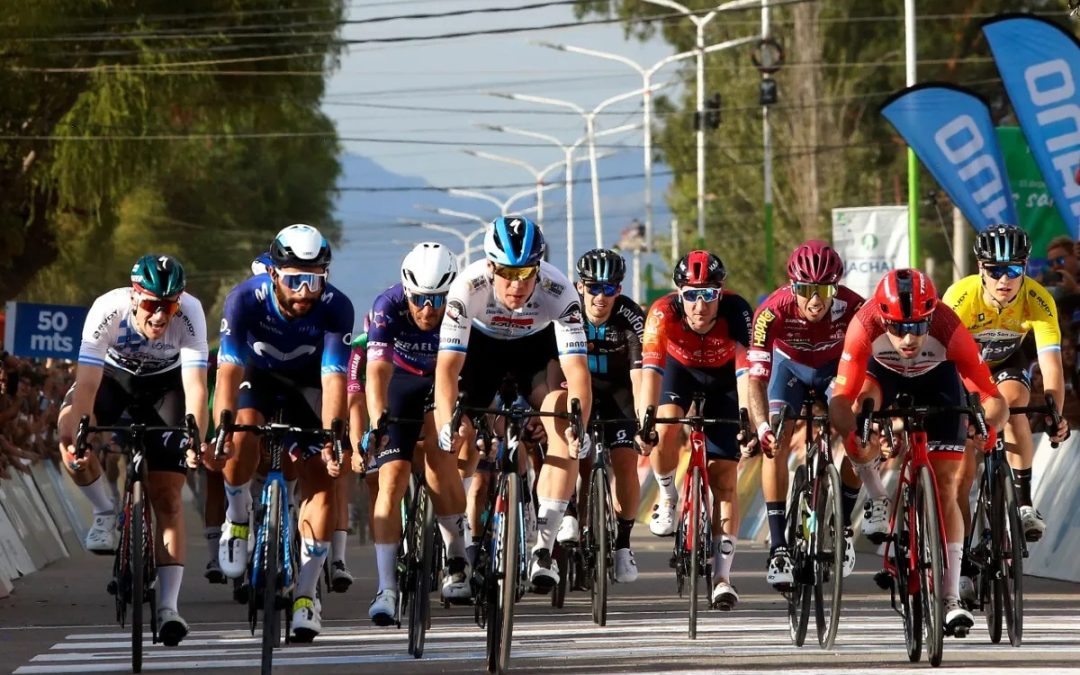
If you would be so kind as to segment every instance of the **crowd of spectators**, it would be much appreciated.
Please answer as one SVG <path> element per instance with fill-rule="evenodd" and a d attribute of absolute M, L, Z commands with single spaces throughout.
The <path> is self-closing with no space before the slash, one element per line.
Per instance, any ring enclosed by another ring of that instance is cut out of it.
<path fill-rule="evenodd" d="M 1068 236 L 1060 236 L 1051 240 L 1047 249 L 1047 266 L 1037 278 L 1049 291 L 1056 301 L 1062 337 L 1062 362 L 1066 378 L 1066 395 L 1064 405 L 1064 414 L 1072 428 L 1080 428 L 1080 372 L 1080 364 L 1077 357 L 1077 346 L 1080 335 L 1080 245 Z M 1041 376 L 1034 354 L 1034 344 L 1028 344 L 1031 355 L 1031 372 L 1034 392 L 1041 392 Z M 1035 422 L 1036 431 L 1042 425 Z M 1029 336 L 1028 343 L 1033 343 Z"/>
<path fill-rule="evenodd" d="M 28 464 L 49 457 L 60 460 L 55 436 L 56 422 L 60 404 L 74 377 L 74 365 L 49 360 L 37 363 L 5 353 L 0 356 L 2 363 L 0 370 L 0 478 L 10 479 L 13 471 L 28 471 Z"/>

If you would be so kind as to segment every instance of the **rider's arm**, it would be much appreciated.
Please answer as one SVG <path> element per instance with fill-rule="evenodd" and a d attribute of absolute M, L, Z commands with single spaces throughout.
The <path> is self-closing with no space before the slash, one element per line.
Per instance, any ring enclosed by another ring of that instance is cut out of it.
<path fill-rule="evenodd" d="M 490 282 L 483 284 L 476 290 L 471 285 L 478 279 L 470 279 L 460 273 L 452 284 L 448 293 L 446 307 L 440 327 L 440 339 L 435 374 L 435 427 L 438 432 L 450 422 L 459 392 L 458 379 L 464 365 L 474 315 L 490 295 Z M 470 299 L 475 297 L 477 301 L 470 303 Z"/>
<path fill-rule="evenodd" d="M 209 417 L 208 400 L 207 371 L 206 367 L 183 367 L 182 372 L 182 381 L 185 399 L 185 409 L 187 414 L 194 415 L 200 435 L 204 434 L 208 426 Z"/>
<path fill-rule="evenodd" d="M 115 301 L 109 293 L 95 300 L 88 313 L 84 323 L 76 373 L 74 390 L 70 407 L 58 420 L 58 435 L 62 451 L 73 442 L 77 423 L 81 417 L 92 413 L 98 389 L 102 380 L 104 367 L 109 347 L 116 338 L 122 312 L 115 307 Z"/>
<path fill-rule="evenodd" d="M 365 374 L 360 373 L 362 367 L 366 369 L 365 360 L 365 355 L 360 347 L 355 347 L 350 355 L 349 376 L 347 385 L 349 416 L 350 441 L 353 449 L 359 451 L 362 435 L 367 431 L 368 421 L 364 383 Z"/>
<path fill-rule="evenodd" d="M 870 359 L 873 358 L 872 345 L 866 324 L 877 319 L 871 308 L 865 306 L 852 319 L 846 332 L 844 346 L 834 383 L 834 391 L 829 406 L 830 418 L 834 429 L 841 438 L 845 438 L 856 428 L 856 418 L 853 406 L 858 399 L 863 384 Z"/>
<path fill-rule="evenodd" d="M 244 320 L 242 304 L 242 287 L 238 286 L 231 291 L 226 298 L 219 333 L 220 342 L 213 408 L 213 418 L 219 426 L 222 411 L 227 410 L 236 413 L 239 388 L 243 380 L 248 351 L 246 325 Z"/>
<path fill-rule="evenodd" d="M 645 324 L 642 341 L 642 364 L 639 393 L 635 398 L 638 420 L 642 419 L 648 406 L 658 406 L 664 367 L 667 356 L 667 313 L 671 311 L 669 302 L 665 302 L 666 298 L 659 298 L 650 308 Z"/>
<path fill-rule="evenodd" d="M 324 335 L 321 369 L 322 397 L 322 422 L 324 428 L 330 428 L 334 419 L 347 420 L 347 388 L 348 370 L 355 314 L 352 302 L 343 294 L 335 294 L 331 300 L 333 322 L 327 329 Z"/>
<path fill-rule="evenodd" d="M 181 310 L 172 320 L 184 322 L 186 329 L 183 333 L 183 341 L 180 346 L 179 354 L 182 373 L 182 380 L 185 396 L 185 413 L 194 415 L 200 434 L 204 434 L 208 427 L 209 418 L 207 377 L 208 355 L 207 325 L 203 308 L 199 300 L 186 292 L 182 297 Z"/>
<path fill-rule="evenodd" d="M 215 392 L 213 404 L 213 418 L 220 423 L 222 410 L 229 410 L 235 413 L 237 407 L 238 391 L 244 375 L 244 366 L 220 361 L 220 351 L 219 353 L 219 364 L 217 370 L 215 385 Z"/>
<path fill-rule="evenodd" d="M 747 385 L 745 399 L 740 389 L 740 400 L 745 401 L 749 410 L 751 425 L 755 430 L 763 423 L 769 422 L 769 411 L 767 390 L 772 368 L 771 360 L 773 352 L 773 344 L 777 328 L 782 322 L 778 321 L 775 311 L 770 306 L 771 295 L 754 315 L 750 347 L 747 353 L 749 383 Z"/>
<path fill-rule="evenodd" d="M 567 385 L 568 395 L 570 399 L 576 398 L 580 401 L 583 424 L 587 423 L 591 410 L 592 395 L 591 384 L 591 375 L 589 370 L 587 357 L 583 355 L 562 355 L 559 360 Z"/>
<path fill-rule="evenodd" d="M 61 449 L 66 451 L 66 447 L 74 442 L 75 428 L 81 416 L 91 414 L 99 387 L 103 376 L 103 367 L 99 365 L 92 365 L 88 363 L 80 363 L 77 368 L 71 406 L 66 415 L 59 416 L 58 432 Z"/>
<path fill-rule="evenodd" d="M 1027 278 L 1024 285 L 1031 285 L 1034 292 L 1026 295 L 1028 315 L 1032 317 L 1029 322 L 1035 337 L 1039 365 L 1043 378 L 1043 392 L 1053 395 L 1059 414 L 1062 409 L 1065 397 L 1065 381 L 1061 355 L 1061 336 L 1055 299 L 1042 286 L 1033 280 Z"/>
<path fill-rule="evenodd" d="M 373 424 L 378 424 L 381 416 L 388 408 L 388 392 L 389 384 L 393 371 L 393 364 L 389 361 L 371 358 L 372 346 L 369 342 L 369 357 L 366 369 L 366 395 L 368 416 Z"/>

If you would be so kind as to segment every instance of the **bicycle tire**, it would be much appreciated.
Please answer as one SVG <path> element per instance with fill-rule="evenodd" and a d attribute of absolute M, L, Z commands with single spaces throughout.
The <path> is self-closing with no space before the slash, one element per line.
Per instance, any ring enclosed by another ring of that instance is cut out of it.
<path fill-rule="evenodd" d="M 896 571 L 896 586 L 901 605 L 906 651 L 910 662 L 917 662 L 921 659 L 923 643 L 922 623 L 923 619 L 921 594 L 923 589 L 914 594 L 910 594 L 910 551 L 911 539 L 909 510 L 911 506 L 912 486 L 906 486 L 901 491 L 896 507 L 894 518 L 896 529 L 890 549 Z"/>
<path fill-rule="evenodd" d="M 920 591 L 922 599 L 923 622 L 928 661 L 935 667 L 941 664 L 943 654 L 944 622 L 943 612 L 944 590 L 942 583 L 944 563 L 937 495 L 934 480 L 929 467 L 924 466 L 919 469 L 917 476 L 917 508 L 916 515 L 919 569 L 920 573 Z"/>
<path fill-rule="evenodd" d="M 786 538 L 792 561 L 793 581 L 791 590 L 784 594 L 787 600 L 789 632 L 793 644 L 798 647 L 803 647 L 808 626 L 811 594 L 811 590 L 800 571 L 806 568 L 806 541 L 803 534 L 802 514 L 808 479 L 808 473 L 805 465 L 800 465 L 796 468 L 792 483 L 792 488 L 786 515 Z"/>
<path fill-rule="evenodd" d="M 688 514 L 690 520 L 687 533 L 691 540 L 689 579 L 689 606 L 688 637 L 695 640 L 697 636 L 698 602 L 700 569 L 701 519 L 700 505 L 702 500 L 700 468 L 695 466 L 692 470 L 690 488 L 690 500 Z"/>
<path fill-rule="evenodd" d="M 608 602 L 610 571 L 609 566 L 611 553 L 608 549 L 610 544 L 609 521 L 606 511 L 610 498 L 606 472 L 600 469 L 594 469 L 592 476 L 590 495 L 590 506 L 589 527 L 593 562 L 592 566 L 591 593 L 592 609 L 594 622 L 600 626 L 606 626 Z"/>
<path fill-rule="evenodd" d="M 266 528 L 262 576 L 262 598 L 263 619 L 261 649 L 261 671 L 263 675 L 271 675 L 274 649 L 279 645 L 280 635 L 279 631 L 277 601 L 278 561 L 280 548 L 281 512 L 280 503 L 281 497 L 277 481 L 270 481 L 266 487 L 269 496 L 265 524 Z"/>
<path fill-rule="evenodd" d="M 427 629 L 430 619 L 430 599 L 434 550 L 434 531 L 435 524 L 433 507 L 424 488 L 417 492 L 421 501 L 419 505 L 420 513 L 418 520 L 420 531 L 417 535 L 418 544 L 414 560 L 418 563 L 418 567 L 414 572 L 414 593 L 409 628 L 409 653 L 419 660 L 423 654 Z"/>
<path fill-rule="evenodd" d="M 130 516 L 130 533 L 128 539 L 129 553 L 131 564 L 130 584 L 132 609 L 131 626 L 132 671 L 139 674 L 142 668 L 143 604 L 145 587 L 144 548 L 145 527 L 144 514 L 145 505 L 141 481 L 136 481 L 132 487 L 132 499 Z"/>
<path fill-rule="evenodd" d="M 825 649 L 831 649 L 835 641 L 839 622 L 842 598 L 843 562 L 845 548 L 842 504 L 840 499 L 841 487 L 839 472 L 833 464 L 826 464 L 824 473 L 819 478 L 815 503 L 815 524 L 816 532 L 813 538 L 815 558 L 814 590 L 815 612 L 819 646 Z"/>
<path fill-rule="evenodd" d="M 995 521 L 999 523 L 1003 513 L 999 513 L 1000 496 L 995 472 L 993 476 L 983 475 L 977 510 L 975 517 L 972 537 L 976 538 L 986 531 L 990 533 L 989 550 L 985 551 L 985 558 L 979 566 L 978 581 L 978 591 L 983 605 L 989 638 L 992 644 L 999 644 L 1002 638 L 1003 618 L 1003 586 L 996 577 L 998 566 L 998 556 L 1000 552 L 994 532 L 991 528 Z"/>
<path fill-rule="evenodd" d="M 498 552 L 495 560 L 496 570 L 496 596 L 493 600 L 495 620 L 488 623 L 488 638 L 489 672 L 501 674 L 509 670 L 513 625 L 513 608 L 517 598 L 521 551 L 519 547 L 519 519 L 522 513 L 520 478 L 515 472 L 503 477 L 502 499 L 503 507 L 500 522 L 495 533 L 498 543 Z"/>
<path fill-rule="evenodd" d="M 551 607 L 558 609 L 563 608 L 571 572 L 570 568 L 571 560 L 570 551 L 568 547 L 562 543 L 556 542 L 552 554 L 552 558 L 559 570 L 559 582 L 552 588 L 551 595 Z"/>
<path fill-rule="evenodd" d="M 991 533 L 997 568 L 994 572 L 995 593 L 1000 592 L 1002 612 L 1010 643 L 1014 647 L 1021 647 L 1023 634 L 1023 551 L 1025 540 L 1019 513 L 1019 508 L 1011 473 L 1005 466 L 999 466 L 996 479 L 996 488 L 1000 490 L 1000 498 L 996 496 L 994 500 L 995 507 L 1000 504 L 1001 511 L 995 515 Z"/>

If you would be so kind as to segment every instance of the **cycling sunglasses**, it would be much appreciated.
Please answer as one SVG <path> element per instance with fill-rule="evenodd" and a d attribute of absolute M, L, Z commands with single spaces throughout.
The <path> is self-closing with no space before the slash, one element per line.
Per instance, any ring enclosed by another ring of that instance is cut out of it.
<path fill-rule="evenodd" d="M 171 317 L 178 313 L 180 306 L 179 298 L 171 299 L 161 298 L 149 296 L 139 296 L 138 307 L 151 315 L 155 315 L 160 311 L 167 317 Z"/>
<path fill-rule="evenodd" d="M 919 336 L 926 335 L 929 331 L 930 323 L 929 319 L 915 321 L 889 321 L 887 319 L 884 323 L 886 330 L 891 334 L 897 337 L 903 337 L 908 334 Z"/>
<path fill-rule="evenodd" d="M 617 284 L 599 283 L 588 283 L 583 285 L 588 294 L 595 296 L 600 295 L 607 297 L 613 297 L 618 293 L 619 285 Z"/>
<path fill-rule="evenodd" d="M 320 292 L 323 288 L 328 275 L 326 272 L 320 273 L 308 273 L 304 272 L 296 273 L 286 273 L 278 272 L 277 276 L 290 291 L 299 292 L 305 285 L 310 293 L 315 293 Z"/>
<path fill-rule="evenodd" d="M 791 285 L 793 292 L 798 296 L 808 300 L 812 298 L 816 295 L 823 299 L 828 299 L 833 297 L 837 292 L 838 286 L 834 284 L 822 284 L 814 283 L 792 282 Z"/>
<path fill-rule="evenodd" d="M 538 273 L 539 265 L 535 265 L 524 267 L 516 267 L 493 264 L 495 274 L 509 281 L 524 281 L 533 278 Z"/>
<path fill-rule="evenodd" d="M 406 293 L 410 303 L 417 307 L 422 308 L 429 305 L 434 309 L 438 310 L 444 306 L 447 297 L 447 293 L 439 294 L 430 294 Z"/>
<path fill-rule="evenodd" d="M 1066 262 L 1067 258 L 1066 256 L 1059 256 L 1048 260 L 1048 264 L 1052 266 L 1064 266 Z"/>
<path fill-rule="evenodd" d="M 718 299 L 721 293 L 721 288 L 710 287 L 708 288 L 689 288 L 682 290 L 680 294 L 682 299 L 686 302 L 693 303 L 699 300 L 709 303 Z"/>
<path fill-rule="evenodd" d="M 996 280 L 1001 278 L 1002 276 L 1006 276 L 1011 280 L 1017 279 L 1024 275 L 1025 271 L 1025 265 L 1021 264 L 1011 264 L 1007 265 L 987 265 L 982 268 L 990 277 Z"/>

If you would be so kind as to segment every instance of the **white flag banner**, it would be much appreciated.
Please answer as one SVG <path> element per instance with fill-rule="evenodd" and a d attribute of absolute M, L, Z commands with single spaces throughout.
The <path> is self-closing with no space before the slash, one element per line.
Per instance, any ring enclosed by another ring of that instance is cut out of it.
<path fill-rule="evenodd" d="M 891 269 L 909 267 L 908 209 L 904 206 L 879 206 L 871 207 L 837 208 L 832 210 L 833 232 L 833 246 L 841 256 L 845 264 L 845 276 L 842 283 L 865 297 L 870 297 L 882 277 Z"/>

